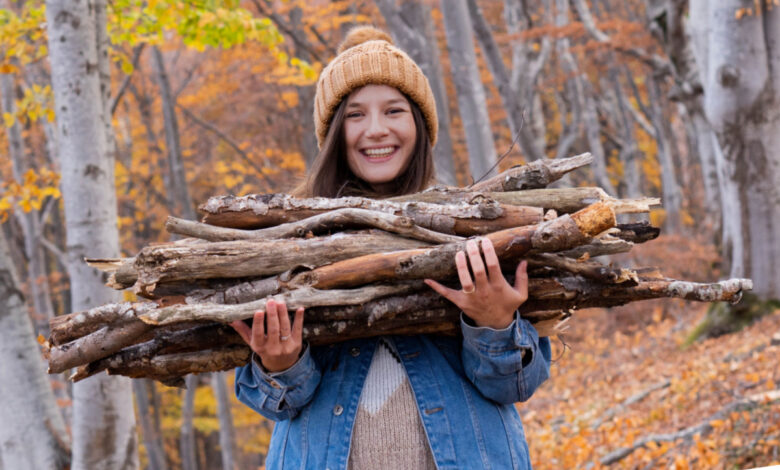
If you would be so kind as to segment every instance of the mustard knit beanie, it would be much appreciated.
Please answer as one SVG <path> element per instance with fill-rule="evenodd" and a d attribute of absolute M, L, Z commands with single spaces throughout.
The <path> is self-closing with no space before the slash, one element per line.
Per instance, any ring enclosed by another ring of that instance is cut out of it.
<path fill-rule="evenodd" d="M 324 142 L 334 113 L 341 101 L 354 90 L 369 84 L 389 85 L 398 89 L 416 103 L 422 112 L 430 138 L 431 146 L 435 145 L 437 136 L 438 122 L 434 97 L 427 79 L 417 64 L 405 53 L 393 45 L 393 41 L 387 33 L 370 26 L 352 28 L 338 49 L 338 54 L 323 70 L 317 82 L 314 109 L 315 129 L 319 147 Z"/>

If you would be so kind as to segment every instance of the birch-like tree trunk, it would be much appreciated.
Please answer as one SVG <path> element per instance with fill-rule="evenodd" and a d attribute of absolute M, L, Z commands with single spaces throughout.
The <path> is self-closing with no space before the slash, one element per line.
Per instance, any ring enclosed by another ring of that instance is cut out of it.
<path fill-rule="evenodd" d="M 434 151 L 434 157 L 437 180 L 443 184 L 456 185 L 456 181 L 450 130 L 450 114 L 437 43 L 434 34 L 434 29 L 430 6 L 418 0 L 403 0 L 399 6 L 395 0 L 375 0 L 397 45 L 406 52 L 419 66 L 428 80 L 435 98 L 438 118 L 438 139 Z"/>
<path fill-rule="evenodd" d="M 167 465 L 161 437 L 158 433 L 158 429 L 155 424 L 151 414 L 151 406 L 148 391 L 146 385 L 147 379 L 135 379 L 133 382 L 133 387 L 138 413 L 138 417 L 141 425 L 143 441 L 148 458 L 148 470 L 167 470 Z"/>
<path fill-rule="evenodd" d="M 52 303 L 43 250 L 38 241 L 43 236 L 41 223 L 38 211 L 33 211 L 26 213 L 18 211 L 14 212 L 20 223 L 24 237 L 24 249 L 28 261 L 27 268 L 27 276 L 30 295 L 37 320 L 36 329 L 39 333 L 46 335 L 48 331 L 48 320 L 54 316 L 54 311 Z M 25 174 L 30 168 L 29 161 L 25 153 L 25 147 L 20 123 L 16 119 L 12 126 L 6 128 L 6 132 L 9 146 L 8 151 L 12 163 L 14 177 L 21 185 Z M 14 76 L 10 74 L 0 74 L 0 93 L 2 97 L 2 112 L 14 116 L 16 113 Z"/>
<path fill-rule="evenodd" d="M 194 399 L 198 383 L 197 377 L 193 374 L 188 374 L 185 379 L 186 388 L 182 408 L 182 424 L 180 436 L 180 450 L 182 465 L 182 470 L 197 470 L 198 467 L 195 444 L 195 431 L 193 423 L 194 415 Z"/>
<path fill-rule="evenodd" d="M 65 469 L 69 462 L 69 440 L 63 419 L 57 407 L 39 350 L 35 335 L 17 279 L 4 234 L 0 230 L 0 365 L 0 404 L 0 469 Z"/>
<path fill-rule="evenodd" d="M 214 372 L 212 375 L 212 384 L 215 391 L 217 404 L 217 414 L 220 425 L 219 434 L 219 438 L 222 466 L 223 470 L 235 470 L 235 444 L 233 422 L 231 411 L 228 389 L 225 380 L 226 372 Z"/>
<path fill-rule="evenodd" d="M 105 288 L 102 274 L 84 263 L 82 259 L 89 256 L 114 257 L 118 255 L 117 213 L 113 174 L 114 163 L 107 134 L 106 113 L 101 82 L 98 52 L 97 11 L 104 11 L 105 4 L 89 0 L 48 0 L 46 4 L 49 46 L 61 166 L 61 184 L 66 219 L 68 268 L 71 291 L 71 312 L 118 300 L 117 294 Z M 72 469 L 132 469 L 138 466 L 135 420 L 130 380 L 120 377 L 99 376 L 74 384 L 73 450 Z"/>
<path fill-rule="evenodd" d="M 673 154 L 675 150 L 668 125 L 668 119 L 664 114 L 664 110 L 662 105 L 663 97 L 657 77 L 647 76 L 645 82 L 648 89 L 649 100 L 649 108 L 656 141 L 658 162 L 661 168 L 662 202 L 666 214 L 664 225 L 667 233 L 675 234 L 680 233 L 682 226 L 681 217 L 682 195 L 676 174 L 677 168 Z"/>
<path fill-rule="evenodd" d="M 546 146 L 546 132 L 545 117 L 542 109 L 540 96 L 536 93 L 536 84 L 543 68 L 549 58 L 552 47 L 552 41 L 545 35 L 536 44 L 517 38 L 512 41 L 512 54 L 510 78 L 510 87 L 513 93 L 520 98 L 523 108 L 523 124 L 519 131 L 521 136 L 519 142 L 528 160 L 539 159 L 545 156 L 544 150 Z M 533 27 L 532 18 L 534 16 L 525 0 L 504 0 L 504 16 L 508 33 L 517 36 Z M 547 0 L 544 4 L 545 16 L 543 22 L 550 23 L 552 10 Z"/>
<path fill-rule="evenodd" d="M 160 49 L 155 46 L 152 50 L 156 74 L 161 96 L 168 161 L 168 169 L 170 185 L 168 189 L 168 196 L 171 203 L 171 209 L 180 211 L 184 218 L 195 221 L 197 217 L 190 197 L 182 155 L 178 122 L 175 107 L 175 99 L 172 93 L 164 59 Z"/>
<path fill-rule="evenodd" d="M 697 37 L 695 52 L 703 83 L 705 114 L 717 137 L 717 163 L 723 210 L 723 247 L 726 259 L 730 260 L 730 275 L 749 277 L 754 280 L 754 292 L 761 298 L 780 298 L 780 221 L 780 113 L 780 8 L 768 8 L 768 2 L 751 2 L 752 14 L 746 15 L 737 14 L 746 4 L 738 0 L 724 0 L 717 2 L 690 0 L 692 30 Z"/>
<path fill-rule="evenodd" d="M 472 27 L 466 0 L 441 0 L 441 10 L 443 15 L 452 74 L 458 98 L 459 112 L 465 133 L 469 157 L 471 176 L 476 180 L 486 175 L 491 176 L 495 173 L 495 169 L 491 171 L 497 159 L 487 108 L 486 95 L 477 64 Z"/>

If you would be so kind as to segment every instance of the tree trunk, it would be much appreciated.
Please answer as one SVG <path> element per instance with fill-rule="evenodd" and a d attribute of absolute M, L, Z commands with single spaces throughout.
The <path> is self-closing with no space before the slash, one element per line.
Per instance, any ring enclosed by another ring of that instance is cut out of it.
<path fill-rule="evenodd" d="M 133 388 L 137 407 L 139 420 L 141 425 L 144 444 L 148 458 L 148 470 L 167 470 L 167 465 L 163 448 L 161 436 L 157 433 L 151 414 L 151 409 L 148 392 L 146 385 L 147 379 L 137 379 L 133 381 Z"/>
<path fill-rule="evenodd" d="M 523 107 L 524 117 L 523 124 L 520 130 L 520 145 L 527 160 L 541 159 L 545 156 L 546 138 L 545 118 L 541 105 L 541 101 L 536 91 L 537 80 L 550 55 L 552 42 L 546 35 L 536 45 L 516 37 L 512 42 L 512 65 L 509 82 L 511 90 L 519 99 Z M 504 0 L 504 14 L 508 34 L 517 36 L 533 27 L 531 20 L 531 15 L 524 0 Z M 551 9 L 545 4 L 545 21 L 549 22 L 549 16 Z"/>
<path fill-rule="evenodd" d="M 8 469 L 67 469 L 70 459 L 69 438 L 61 415 L 54 398 L 44 365 L 38 353 L 39 348 L 20 288 L 17 282 L 5 237 L 0 230 L 0 361 L 3 365 L 0 369 L 0 403 L 0 423 L 0 467 Z"/>
<path fill-rule="evenodd" d="M 24 250 L 28 261 L 27 268 L 27 280 L 36 320 L 36 331 L 46 336 L 48 331 L 48 322 L 54 315 L 50 289 L 45 263 L 44 253 L 38 242 L 39 238 L 43 236 L 38 210 L 25 213 L 18 210 L 14 212 L 18 216 L 24 237 Z M 20 123 L 16 119 L 14 124 L 7 129 L 8 142 L 14 177 L 21 185 L 24 180 L 24 175 L 30 168 L 28 158 L 25 154 L 25 147 Z M 17 111 L 15 103 L 16 97 L 14 79 L 12 74 L 0 74 L 0 93 L 2 97 L 2 112 L 15 116 Z"/>
<path fill-rule="evenodd" d="M 487 108 L 486 95 L 477 64 L 471 23 L 466 0 L 441 0 L 441 6 L 445 27 L 453 80 L 458 98 L 459 111 L 466 137 L 472 181 L 487 176 L 495 175 L 495 169 L 491 170 L 497 159 Z"/>
<path fill-rule="evenodd" d="M 235 443 L 233 422 L 227 385 L 226 385 L 224 372 L 214 372 L 212 375 L 212 385 L 215 392 L 217 403 L 217 414 L 220 425 L 219 434 L 219 442 L 221 453 L 222 466 L 223 470 L 234 470 L 236 466 L 234 457 L 235 453 Z"/>
<path fill-rule="evenodd" d="M 186 391 L 185 389 L 182 410 L 182 424 L 180 438 L 180 449 L 182 464 L 182 470 L 198 470 L 198 465 L 195 443 L 195 432 L 193 424 L 194 414 L 194 400 L 198 382 L 197 376 L 190 374 L 185 377 Z"/>
<path fill-rule="evenodd" d="M 152 50 L 157 78 L 161 96 L 168 157 L 168 171 L 171 185 L 168 189 L 168 194 L 172 209 L 178 209 L 185 219 L 196 220 L 197 216 L 192 203 L 186 179 L 186 173 L 184 167 L 179 134 L 178 120 L 176 115 L 174 98 L 171 91 L 170 84 L 163 57 L 159 48 L 155 46 Z"/>
<path fill-rule="evenodd" d="M 679 234 L 682 229 L 681 213 L 682 203 L 682 196 L 676 175 L 677 167 L 673 154 L 674 150 L 668 126 L 668 118 L 664 115 L 663 104 L 664 96 L 661 91 L 657 77 L 649 75 L 645 78 L 645 83 L 648 89 L 649 108 L 656 139 L 658 161 L 661 169 L 662 201 L 666 216 L 664 222 L 664 226 L 667 234 Z"/>
<path fill-rule="evenodd" d="M 455 174 L 450 126 L 450 115 L 448 103 L 434 30 L 430 6 L 417 0 L 404 0 L 396 7 L 396 0 L 375 0 L 397 45 L 406 52 L 419 66 L 428 80 L 435 98 L 438 121 L 438 136 L 437 143 L 433 150 L 437 180 L 441 183 L 453 186 L 457 184 Z"/>
<path fill-rule="evenodd" d="M 717 137 L 716 151 L 723 212 L 723 247 L 732 275 L 748 276 L 754 280 L 755 292 L 760 298 L 780 298 L 780 242 L 780 152 L 780 105 L 780 8 L 770 8 L 762 1 L 751 6 L 760 10 L 738 18 L 737 11 L 745 5 L 737 0 L 714 2 L 690 0 L 692 31 L 700 37 L 694 42 L 700 45 L 695 51 L 703 80 L 705 114 Z"/>
<path fill-rule="evenodd" d="M 83 258 L 89 254 L 110 257 L 118 256 L 118 237 L 113 162 L 107 131 L 105 108 L 102 97 L 97 41 L 98 37 L 95 11 L 106 8 L 91 1 L 49 0 L 46 5 L 52 80 L 57 118 L 62 179 L 61 183 L 67 228 L 68 267 L 72 300 L 71 310 L 76 311 L 117 300 L 117 295 L 104 288 L 101 273 L 83 264 Z M 138 466 L 135 423 L 130 380 L 122 378 L 100 376 L 74 384 L 73 453 L 72 469 L 132 469 Z"/>

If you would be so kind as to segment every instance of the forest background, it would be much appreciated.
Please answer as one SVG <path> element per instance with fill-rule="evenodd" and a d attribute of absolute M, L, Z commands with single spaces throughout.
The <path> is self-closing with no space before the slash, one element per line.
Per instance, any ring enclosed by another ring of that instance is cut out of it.
<path fill-rule="evenodd" d="M 779 0 L 503 0 L 378 0 L 372 1 L 182 0 L 1 0 L 0 5 L 0 91 L 4 132 L 0 132 L 0 397 L 0 469 L 33 468 L 262 468 L 273 424 L 237 402 L 232 394 L 232 372 L 188 377 L 186 391 L 147 381 L 104 376 L 71 384 L 65 375 L 47 377 L 39 343 L 51 317 L 117 300 L 100 276 L 82 264 L 83 256 L 133 256 L 143 245 L 170 240 L 163 226 L 168 213 L 195 220 L 197 204 L 214 195 L 283 192 L 297 184 L 316 152 L 312 116 L 315 79 L 351 26 L 362 24 L 382 26 L 423 68 L 436 95 L 440 126 L 435 156 L 440 182 L 464 186 L 492 171 L 542 158 L 558 158 L 588 151 L 595 157 L 591 168 L 568 175 L 563 185 L 598 185 L 615 197 L 658 196 L 664 206 L 651 212 L 650 221 L 663 229 L 661 237 L 612 262 L 663 266 L 665 275 L 703 282 L 729 277 L 752 277 L 755 291 L 738 307 L 695 305 L 672 300 L 648 302 L 621 308 L 577 312 L 568 331 L 555 338 L 552 377 L 521 410 L 534 468 L 740 468 L 780 463 L 780 413 L 777 388 L 780 317 L 775 299 L 780 298 L 780 11 Z"/>

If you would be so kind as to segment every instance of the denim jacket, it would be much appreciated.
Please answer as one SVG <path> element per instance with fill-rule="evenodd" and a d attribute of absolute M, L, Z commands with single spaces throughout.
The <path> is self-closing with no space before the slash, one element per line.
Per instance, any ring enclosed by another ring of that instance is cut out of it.
<path fill-rule="evenodd" d="M 548 338 L 539 338 L 535 329 L 529 322 L 517 316 L 512 324 L 503 330 L 470 326 L 461 318 L 462 338 L 435 336 L 394 336 L 387 338 L 393 344 L 406 371 L 438 470 L 475 469 L 531 469 L 530 460 L 522 426 L 514 402 L 527 400 L 549 375 L 550 345 Z M 277 422 L 272 435 L 266 465 L 267 470 L 288 469 L 346 469 L 350 450 L 351 435 L 361 392 L 379 338 L 370 338 L 350 341 L 330 346 L 308 347 L 295 365 L 280 373 L 267 374 L 254 360 L 236 371 L 235 389 L 238 399 L 262 415 Z"/>

